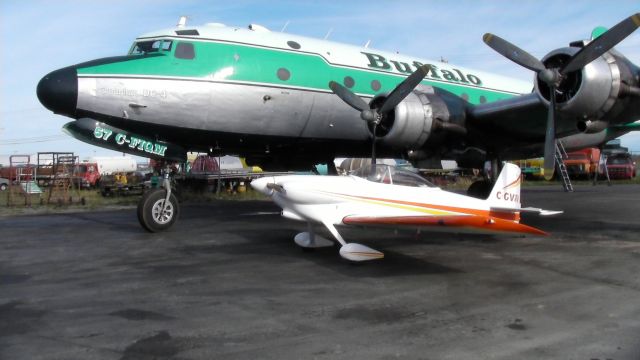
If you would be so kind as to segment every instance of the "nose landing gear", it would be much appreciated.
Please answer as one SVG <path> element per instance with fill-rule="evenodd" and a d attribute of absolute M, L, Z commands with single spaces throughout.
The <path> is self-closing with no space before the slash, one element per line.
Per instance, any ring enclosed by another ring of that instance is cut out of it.
<path fill-rule="evenodd" d="M 171 192 L 170 169 L 166 168 L 163 172 L 163 188 L 150 190 L 142 197 L 138 204 L 137 212 L 138 219 L 143 228 L 150 232 L 158 232 L 166 230 L 173 226 L 178 218 L 180 211 L 180 206 L 176 196 Z"/>

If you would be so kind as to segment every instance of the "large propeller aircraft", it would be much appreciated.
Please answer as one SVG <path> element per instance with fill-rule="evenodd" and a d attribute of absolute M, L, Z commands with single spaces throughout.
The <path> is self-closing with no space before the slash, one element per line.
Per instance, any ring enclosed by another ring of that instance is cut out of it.
<path fill-rule="evenodd" d="M 37 95 L 42 104 L 55 113 L 75 119 L 63 126 L 65 131 L 76 138 L 94 145 L 161 160 L 184 161 L 187 150 L 245 156 L 249 165 L 259 165 L 268 170 L 307 170 L 317 163 L 331 164 L 334 157 L 364 157 L 373 149 L 373 163 L 376 156 L 408 159 L 421 168 L 445 159 L 455 160 L 463 167 L 483 168 L 485 161 L 493 161 L 491 181 L 496 182 L 500 161 L 545 156 L 545 175 L 552 175 L 556 141 L 561 140 L 568 151 L 600 144 L 637 128 L 629 125 L 640 118 L 640 69 L 613 47 L 640 26 L 640 14 L 635 14 L 605 32 L 592 34 L 592 40 L 578 41 L 554 50 L 540 60 L 495 35 L 486 34 L 483 41 L 505 57 L 535 72 L 533 90 L 529 83 L 442 63 L 360 47 L 275 32 L 254 24 L 244 29 L 215 23 L 189 27 L 183 17 L 177 26 L 137 37 L 128 54 L 84 62 L 48 73 L 38 84 Z M 179 209 L 168 189 L 141 203 L 140 218 L 145 227 L 153 232 L 171 226 Z"/>

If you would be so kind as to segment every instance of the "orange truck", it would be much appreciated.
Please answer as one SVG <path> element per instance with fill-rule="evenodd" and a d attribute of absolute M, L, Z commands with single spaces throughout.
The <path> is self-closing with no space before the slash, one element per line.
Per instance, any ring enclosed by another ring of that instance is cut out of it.
<path fill-rule="evenodd" d="M 586 148 L 584 149 L 567 153 L 568 157 L 564 162 L 568 173 L 571 178 L 592 178 L 598 170 L 598 166 L 600 157 L 600 150 L 597 148 Z"/>

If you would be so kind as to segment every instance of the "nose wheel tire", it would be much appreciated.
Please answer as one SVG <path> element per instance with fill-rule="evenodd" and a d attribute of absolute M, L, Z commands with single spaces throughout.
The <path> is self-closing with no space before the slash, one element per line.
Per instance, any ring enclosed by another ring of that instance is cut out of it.
<path fill-rule="evenodd" d="M 157 232 L 164 231 L 173 226 L 179 215 L 180 209 L 177 199 L 172 193 L 170 196 L 169 201 L 165 206 L 166 191 L 163 189 L 155 189 L 146 193 L 141 199 L 138 204 L 137 213 L 138 219 L 143 228 L 150 232 Z"/>

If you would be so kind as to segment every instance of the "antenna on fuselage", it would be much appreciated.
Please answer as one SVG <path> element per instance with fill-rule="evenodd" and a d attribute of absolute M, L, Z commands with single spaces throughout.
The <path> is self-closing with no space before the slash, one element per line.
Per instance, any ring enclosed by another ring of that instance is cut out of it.
<path fill-rule="evenodd" d="M 287 28 L 290 23 L 290 20 L 287 20 L 283 27 L 282 26 L 281 32 L 284 32 L 286 28 Z"/>
<path fill-rule="evenodd" d="M 371 42 L 370 38 L 368 41 L 367 39 L 366 45 L 365 43 L 364 48 L 368 48 Z"/>
<path fill-rule="evenodd" d="M 176 26 L 178 28 L 184 28 L 186 25 L 188 17 L 183 15 L 184 16 L 180 16 L 179 20 Z"/>
<path fill-rule="evenodd" d="M 324 40 L 327 40 L 332 33 L 333 32 L 333 28 L 330 28 L 326 35 L 325 34 Z"/>

